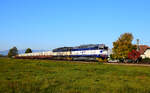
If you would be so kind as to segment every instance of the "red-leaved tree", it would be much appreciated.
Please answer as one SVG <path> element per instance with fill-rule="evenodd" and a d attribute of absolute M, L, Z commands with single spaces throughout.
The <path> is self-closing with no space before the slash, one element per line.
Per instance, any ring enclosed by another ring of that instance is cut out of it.
<path fill-rule="evenodd" d="M 140 57 L 140 52 L 136 51 L 137 50 L 132 50 L 132 51 L 128 53 L 128 58 L 134 61 L 137 61 Z"/>

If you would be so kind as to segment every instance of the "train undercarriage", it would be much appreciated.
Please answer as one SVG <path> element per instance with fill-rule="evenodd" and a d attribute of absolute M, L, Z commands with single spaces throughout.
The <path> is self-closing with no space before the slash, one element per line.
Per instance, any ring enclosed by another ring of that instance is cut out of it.
<path fill-rule="evenodd" d="M 95 61 L 102 62 L 107 62 L 107 56 L 101 57 L 97 57 L 91 56 L 93 57 L 89 56 L 84 57 L 86 56 L 25 56 L 21 57 L 17 56 L 14 58 L 19 59 L 43 59 L 56 60 L 61 60 L 74 61 L 93 61 L 97 62 Z"/>

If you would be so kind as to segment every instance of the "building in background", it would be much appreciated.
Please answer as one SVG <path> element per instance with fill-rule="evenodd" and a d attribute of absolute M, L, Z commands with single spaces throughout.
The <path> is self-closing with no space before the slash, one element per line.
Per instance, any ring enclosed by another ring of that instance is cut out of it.
<path fill-rule="evenodd" d="M 150 47 L 147 45 L 140 45 L 139 47 L 139 51 L 141 55 L 141 56 L 143 59 L 146 58 L 150 58 Z"/>

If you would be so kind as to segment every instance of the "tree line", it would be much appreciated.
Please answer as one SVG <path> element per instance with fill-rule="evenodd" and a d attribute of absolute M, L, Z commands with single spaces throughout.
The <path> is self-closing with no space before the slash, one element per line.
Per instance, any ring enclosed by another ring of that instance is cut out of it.
<path fill-rule="evenodd" d="M 10 58 L 14 56 L 18 55 L 18 49 L 15 47 L 14 47 L 10 49 L 8 53 L 8 57 L 10 57 Z M 29 48 L 27 48 L 25 52 L 26 53 L 32 53 L 32 50 Z"/>

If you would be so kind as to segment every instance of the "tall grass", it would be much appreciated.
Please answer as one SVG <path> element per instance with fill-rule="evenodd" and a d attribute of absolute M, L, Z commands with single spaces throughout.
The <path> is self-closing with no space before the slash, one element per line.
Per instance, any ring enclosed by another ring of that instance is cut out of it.
<path fill-rule="evenodd" d="M 0 93 L 150 93 L 150 67 L 126 66 L 118 66 L 105 64 L 93 63 L 85 63 L 87 64 L 82 63 L 68 62 L 62 61 L 56 62 L 58 61 L 44 60 L 30 60 L 16 59 L 0 58 Z"/>

